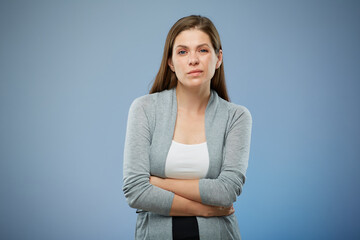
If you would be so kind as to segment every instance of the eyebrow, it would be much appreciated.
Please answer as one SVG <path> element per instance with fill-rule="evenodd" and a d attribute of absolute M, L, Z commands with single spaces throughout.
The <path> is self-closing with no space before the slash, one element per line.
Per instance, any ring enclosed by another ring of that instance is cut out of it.
<path fill-rule="evenodd" d="M 188 46 L 184 45 L 178 45 L 174 48 L 190 48 Z M 211 47 L 206 43 L 202 43 L 204 44 L 197 45 L 196 48 L 198 48 L 204 46 Z"/>

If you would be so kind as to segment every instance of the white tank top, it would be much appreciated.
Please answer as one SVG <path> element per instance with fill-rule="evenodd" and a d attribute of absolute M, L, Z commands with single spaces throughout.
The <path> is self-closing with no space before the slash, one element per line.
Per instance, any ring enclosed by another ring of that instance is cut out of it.
<path fill-rule="evenodd" d="M 191 145 L 179 143 L 173 140 L 168 153 L 166 161 L 165 170 L 165 176 L 169 178 L 184 179 L 198 179 L 203 178 L 206 176 L 209 166 L 209 157 L 208 150 L 206 142 L 198 144 L 191 144 Z"/>

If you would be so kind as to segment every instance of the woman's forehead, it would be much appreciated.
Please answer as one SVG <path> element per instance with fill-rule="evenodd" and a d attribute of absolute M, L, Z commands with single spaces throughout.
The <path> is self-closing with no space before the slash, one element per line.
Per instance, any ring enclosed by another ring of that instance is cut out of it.
<path fill-rule="evenodd" d="M 198 46 L 206 44 L 210 46 L 211 46 L 211 44 L 210 37 L 204 32 L 200 30 L 196 29 L 188 29 L 190 30 L 185 30 L 179 33 L 179 35 L 175 38 L 174 45 L 174 49 L 178 46 L 182 46 L 191 47 Z"/>

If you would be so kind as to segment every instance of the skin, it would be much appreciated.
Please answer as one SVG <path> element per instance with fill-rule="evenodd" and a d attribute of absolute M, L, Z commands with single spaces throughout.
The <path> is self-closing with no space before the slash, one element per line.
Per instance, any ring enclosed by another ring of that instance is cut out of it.
<path fill-rule="evenodd" d="M 178 82 L 176 89 L 178 107 L 178 111 L 175 129 L 173 139 L 176 141 L 187 144 L 194 144 L 201 143 L 206 141 L 205 132 L 205 111 L 210 95 L 210 84 L 216 68 L 219 68 L 222 62 L 222 51 L 216 54 L 209 37 L 206 33 L 196 29 L 192 29 L 181 32 L 175 39 L 172 53 L 172 57 L 168 61 L 169 67 L 175 72 Z"/>
<path fill-rule="evenodd" d="M 176 89 L 178 109 L 173 139 L 178 142 L 186 144 L 194 144 L 201 143 L 206 141 L 205 130 L 205 112 L 208 101 L 210 97 L 210 84 L 216 69 L 219 68 L 222 62 L 222 49 L 216 54 L 209 37 L 207 34 L 195 28 L 181 32 L 175 39 L 172 53 L 172 57 L 168 59 L 168 63 L 171 70 L 175 72 L 178 82 Z M 202 203 L 199 190 L 199 179 L 184 180 L 168 178 L 164 179 L 154 176 L 150 176 L 150 183 L 165 190 L 175 193 L 170 214 L 172 216 L 202 216 L 207 217 L 231 215 L 234 211 L 233 207 L 213 206 L 206 205 Z"/>
<path fill-rule="evenodd" d="M 187 94 L 191 93 L 193 98 L 196 97 L 197 103 L 210 95 L 210 82 L 215 73 L 215 69 L 219 68 L 222 62 L 222 50 L 217 54 L 216 54 L 209 37 L 206 33 L 196 29 L 190 29 L 182 32 L 176 37 L 171 58 L 169 58 L 168 63 L 171 70 L 175 72 L 178 80 L 177 90 L 180 90 L 182 94 Z M 191 72 L 196 71 L 198 72 Z"/>

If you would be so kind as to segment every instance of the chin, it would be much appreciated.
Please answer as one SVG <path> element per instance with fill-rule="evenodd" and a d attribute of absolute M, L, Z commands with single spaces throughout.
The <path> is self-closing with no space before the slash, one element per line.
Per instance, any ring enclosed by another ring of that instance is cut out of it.
<path fill-rule="evenodd" d="M 178 83 L 180 83 L 183 87 L 190 88 L 198 88 L 210 85 L 210 81 L 205 80 L 201 78 L 189 78 L 191 79 L 186 79 L 182 81 L 179 81 L 178 79 Z"/>

